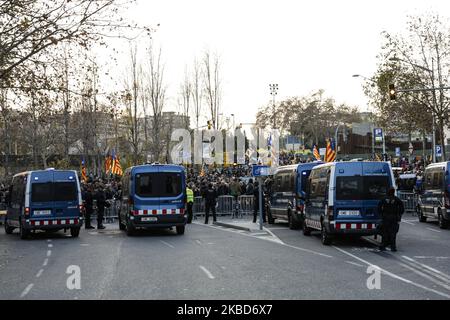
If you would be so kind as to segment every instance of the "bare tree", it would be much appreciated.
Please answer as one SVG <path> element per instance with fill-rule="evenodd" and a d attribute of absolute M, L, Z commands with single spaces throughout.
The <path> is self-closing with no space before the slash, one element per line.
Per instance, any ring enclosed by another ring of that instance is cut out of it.
<path fill-rule="evenodd" d="M 193 64 L 192 77 L 191 81 L 192 85 L 191 92 L 192 96 L 193 108 L 193 113 L 195 118 L 196 128 L 200 127 L 199 126 L 199 119 L 202 112 L 202 99 L 203 95 L 202 95 L 201 72 L 201 67 L 197 59 L 195 59 Z"/>
<path fill-rule="evenodd" d="M 211 56 L 210 51 L 205 51 L 203 57 L 203 88 L 205 96 L 209 109 L 211 120 L 214 128 L 217 129 L 219 124 L 218 123 L 218 116 L 220 111 L 221 93 L 220 65 L 218 55 Z"/>

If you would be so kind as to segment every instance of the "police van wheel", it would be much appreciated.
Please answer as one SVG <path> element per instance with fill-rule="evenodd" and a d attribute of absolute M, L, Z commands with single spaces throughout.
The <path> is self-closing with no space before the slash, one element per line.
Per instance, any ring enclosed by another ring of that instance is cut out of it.
<path fill-rule="evenodd" d="M 300 225 L 299 224 L 295 219 L 290 211 L 289 210 L 288 215 L 289 229 L 294 230 L 295 230 L 299 229 Z"/>
<path fill-rule="evenodd" d="M 330 245 L 332 242 L 331 236 L 330 236 L 326 230 L 326 229 L 322 224 L 321 233 L 321 241 L 323 245 Z"/>
<path fill-rule="evenodd" d="M 443 217 L 441 213 L 439 213 L 438 216 L 438 222 L 439 228 L 443 229 L 447 229 L 448 225 L 448 223 Z"/>
<path fill-rule="evenodd" d="M 427 217 L 424 216 L 421 207 L 417 207 L 417 214 L 419 218 L 420 223 L 421 222 L 425 222 L 427 221 Z"/>
<path fill-rule="evenodd" d="M 136 229 L 132 226 L 131 225 L 129 222 L 126 227 L 126 230 L 127 236 L 131 236 L 135 235 L 135 233 Z"/>
<path fill-rule="evenodd" d="M 15 228 L 10 226 L 9 225 L 7 220 L 5 216 L 4 227 L 6 235 L 7 234 L 12 234 L 12 233 Z"/>
<path fill-rule="evenodd" d="M 119 228 L 122 232 L 123 231 L 127 228 L 126 227 L 122 222 L 121 218 L 120 217 L 120 213 L 118 218 L 119 222 Z"/>
<path fill-rule="evenodd" d="M 29 234 L 29 230 L 25 229 L 20 221 L 20 226 L 19 230 L 20 238 L 23 240 L 28 238 Z"/>
<path fill-rule="evenodd" d="M 312 232 L 311 228 L 308 227 L 305 220 L 303 221 L 303 225 L 302 232 L 303 230 L 303 235 L 308 236 L 312 235 L 311 234 L 311 230 Z"/>
<path fill-rule="evenodd" d="M 176 229 L 177 234 L 179 235 L 183 235 L 185 231 L 185 226 L 177 226 Z"/>
<path fill-rule="evenodd" d="M 80 228 L 78 227 L 73 227 L 75 228 L 70 228 L 70 230 L 71 236 L 75 238 L 79 236 L 80 230 Z"/>

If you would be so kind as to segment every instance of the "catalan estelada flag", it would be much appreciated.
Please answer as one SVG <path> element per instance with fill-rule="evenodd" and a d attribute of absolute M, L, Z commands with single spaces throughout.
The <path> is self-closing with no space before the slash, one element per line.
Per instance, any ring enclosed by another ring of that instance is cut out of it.
<path fill-rule="evenodd" d="M 108 174 L 110 173 L 112 163 L 112 159 L 111 155 L 108 154 L 105 159 L 105 173 Z"/>
<path fill-rule="evenodd" d="M 81 181 L 85 183 L 87 182 L 87 174 L 85 165 L 85 161 L 86 160 L 82 159 L 81 166 Z"/>
<path fill-rule="evenodd" d="M 115 151 L 113 150 L 111 158 L 111 173 L 117 175 L 121 176 L 123 175 L 123 171 L 118 157 L 115 153 Z"/>
<path fill-rule="evenodd" d="M 325 162 L 332 162 L 336 160 L 336 156 L 335 145 L 334 141 L 331 139 L 330 138 L 327 142 L 325 158 Z"/>
<path fill-rule="evenodd" d="M 316 160 L 321 161 L 321 157 L 319 152 L 318 149 L 317 145 L 314 145 L 313 148 L 313 154 Z"/>

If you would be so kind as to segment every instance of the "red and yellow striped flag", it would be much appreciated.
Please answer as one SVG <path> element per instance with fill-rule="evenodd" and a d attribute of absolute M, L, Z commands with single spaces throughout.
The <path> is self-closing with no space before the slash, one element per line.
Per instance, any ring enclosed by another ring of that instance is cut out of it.
<path fill-rule="evenodd" d="M 83 183 L 86 183 L 87 181 L 87 174 L 85 164 L 84 158 L 81 163 L 81 179 Z"/>
<path fill-rule="evenodd" d="M 313 154 L 316 160 L 321 161 L 321 157 L 316 144 L 315 146 L 314 144 L 313 149 Z"/>
<path fill-rule="evenodd" d="M 327 142 L 325 158 L 325 162 L 334 162 L 336 159 L 335 145 L 333 140 L 332 139 L 328 139 Z"/>

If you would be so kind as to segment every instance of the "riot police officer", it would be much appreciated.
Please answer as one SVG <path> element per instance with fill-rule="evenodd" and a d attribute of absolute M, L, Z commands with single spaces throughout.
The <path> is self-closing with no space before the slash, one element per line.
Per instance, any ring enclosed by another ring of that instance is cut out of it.
<path fill-rule="evenodd" d="M 91 216 L 93 212 L 93 199 L 92 186 L 88 185 L 84 194 L 85 215 L 85 229 L 94 229 L 94 228 L 91 224 Z"/>
<path fill-rule="evenodd" d="M 100 185 L 98 189 L 96 194 L 97 206 L 97 229 L 105 229 L 104 225 L 103 227 L 103 222 L 104 212 L 106 204 L 106 196 L 104 191 L 103 186 Z"/>
<path fill-rule="evenodd" d="M 186 188 L 186 201 L 188 217 L 187 223 L 191 224 L 193 217 L 193 209 L 194 197 L 194 193 L 192 189 L 192 185 L 191 185 Z"/>
<path fill-rule="evenodd" d="M 380 250 L 385 250 L 386 246 L 390 245 L 392 251 L 397 251 L 396 246 L 396 236 L 399 230 L 399 224 L 401 220 L 402 215 L 404 211 L 404 207 L 403 203 L 399 198 L 395 196 L 395 189 L 391 187 L 388 191 L 386 197 L 379 202 L 378 207 L 378 211 L 382 219 L 381 227 L 380 229 L 382 237 L 382 243 L 380 246 Z"/>

